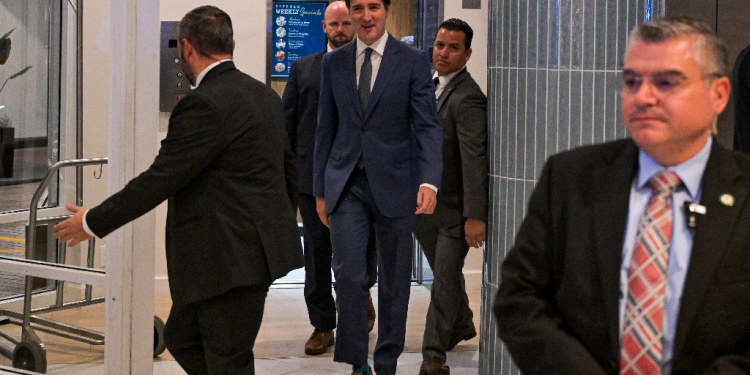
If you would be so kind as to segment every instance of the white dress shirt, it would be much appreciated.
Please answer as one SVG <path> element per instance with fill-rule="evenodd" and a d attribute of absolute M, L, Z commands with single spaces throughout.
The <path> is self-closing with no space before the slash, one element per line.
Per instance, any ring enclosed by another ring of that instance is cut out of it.
<path fill-rule="evenodd" d="M 443 76 L 439 76 L 437 72 L 434 73 L 433 78 L 439 78 L 439 83 L 436 89 L 436 99 L 440 97 L 445 88 L 456 75 L 466 68 L 465 64 L 464 66 L 455 72 Z"/>

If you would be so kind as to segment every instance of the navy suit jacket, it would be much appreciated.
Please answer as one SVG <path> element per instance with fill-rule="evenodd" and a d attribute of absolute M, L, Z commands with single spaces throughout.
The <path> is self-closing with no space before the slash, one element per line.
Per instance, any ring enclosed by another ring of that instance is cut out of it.
<path fill-rule="evenodd" d="M 324 50 L 295 60 L 291 65 L 289 78 L 283 94 L 282 101 L 286 119 L 287 132 L 291 148 L 295 155 L 299 176 L 299 193 L 313 195 L 313 153 L 315 145 L 315 135 L 317 124 L 317 116 L 320 88 L 320 76 L 322 59 L 327 50 Z"/>
<path fill-rule="evenodd" d="M 620 293 L 620 272 L 631 185 L 638 168 L 638 148 L 630 139 L 579 148 L 550 157 L 532 194 L 525 219 L 500 271 L 501 281 L 494 309 L 498 324 L 498 332 L 523 374 L 617 375 L 620 355 L 618 302 Z M 706 214 L 698 218 L 677 324 L 671 375 L 713 374 L 750 374 L 750 171 L 750 156 L 727 151 L 714 139 L 709 159 L 704 172 L 701 202 L 706 208 Z M 733 204 L 722 204 L 722 196 L 734 196 Z"/>
<path fill-rule="evenodd" d="M 335 208 L 347 181 L 362 154 L 370 188 L 378 209 L 387 217 L 405 216 L 414 213 L 419 185 L 426 182 L 440 188 L 442 169 L 442 130 L 436 110 L 436 101 L 427 54 L 389 36 L 387 40 L 377 76 L 375 80 L 367 108 L 363 112 L 358 98 L 356 75 L 356 40 L 326 54 L 323 60 L 314 163 L 314 196 L 325 197 L 328 213 Z"/>

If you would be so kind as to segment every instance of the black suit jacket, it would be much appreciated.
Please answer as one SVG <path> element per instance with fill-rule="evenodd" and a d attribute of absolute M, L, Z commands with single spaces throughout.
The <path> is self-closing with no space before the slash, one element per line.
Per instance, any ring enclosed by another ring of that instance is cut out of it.
<path fill-rule="evenodd" d="M 119 192 L 88 212 L 87 224 L 98 237 L 102 237 L 154 208 L 168 198 L 166 246 L 170 290 L 175 304 L 184 304 L 206 299 L 224 293 L 233 287 L 270 282 L 303 265 L 302 254 L 296 221 L 296 174 L 283 125 L 283 113 L 278 95 L 261 83 L 236 69 L 232 62 L 225 62 L 210 70 L 199 86 L 180 101 L 171 114 L 168 133 L 154 162 L 147 170 L 132 180 Z"/>
<path fill-rule="evenodd" d="M 291 66 L 289 78 L 283 94 L 282 101 L 286 119 L 287 131 L 291 148 L 295 155 L 299 174 L 299 189 L 301 193 L 313 195 L 313 156 L 315 144 L 315 133 L 317 126 L 317 115 L 320 92 L 321 70 L 322 60 L 325 50 L 314 54 L 306 56 L 294 61 Z"/>
<path fill-rule="evenodd" d="M 732 94 L 734 106 L 734 149 L 746 153 L 750 154 L 750 44 L 740 52 L 734 66 L 731 83 L 732 83 Z"/>
<path fill-rule="evenodd" d="M 619 325 L 618 306 L 620 271 L 631 184 L 638 168 L 637 147 L 630 139 L 585 147 L 549 158 L 530 201 L 528 211 L 515 242 L 502 267 L 502 280 L 494 307 L 500 335 L 523 374 L 618 374 L 619 358 Z M 750 176 L 750 157 L 723 149 L 715 139 L 704 175 L 701 203 L 708 211 L 698 221 L 678 319 L 671 374 L 745 374 L 750 372 Z M 720 197 L 731 194 L 735 200 L 732 205 L 721 204 Z"/>
<path fill-rule="evenodd" d="M 446 86 L 438 99 L 437 107 L 443 130 L 443 169 L 441 185 L 437 198 L 437 204 L 433 214 L 443 228 L 462 224 L 466 218 L 473 218 L 487 222 L 488 179 L 487 150 L 487 124 L 486 97 L 467 70 L 463 68 Z"/>

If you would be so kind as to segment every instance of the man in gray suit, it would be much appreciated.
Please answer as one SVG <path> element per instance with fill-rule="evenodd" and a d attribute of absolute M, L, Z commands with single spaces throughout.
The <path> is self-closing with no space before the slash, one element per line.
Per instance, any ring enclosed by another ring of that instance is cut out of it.
<path fill-rule="evenodd" d="M 415 233 L 423 248 L 434 276 L 431 292 L 431 302 L 428 310 L 422 348 L 423 358 L 420 375 L 447 375 L 451 372 L 445 364 L 447 351 L 452 349 L 461 341 L 473 338 L 477 335 L 462 273 L 464 261 L 470 247 L 481 247 L 486 235 L 487 203 L 488 198 L 486 97 L 464 66 L 471 56 L 472 29 L 466 22 L 454 18 L 443 22 L 439 27 L 434 44 L 433 59 L 436 71 L 434 78 L 436 90 L 438 112 L 443 129 L 443 168 L 441 190 L 437 196 L 437 204 L 433 215 L 418 215 L 415 227 Z"/>
<path fill-rule="evenodd" d="M 100 205 L 90 209 L 68 205 L 74 216 L 54 226 L 56 237 L 73 245 L 92 236 L 103 237 L 168 200 L 166 231 L 166 252 L 170 291 L 173 303 L 164 333 L 167 349 L 189 375 L 216 374 L 254 375 L 253 348 L 262 320 L 265 299 L 270 285 L 274 280 L 303 265 L 296 219 L 297 176 L 284 127 L 281 100 L 269 87 L 236 69 L 232 59 L 234 47 L 232 24 L 228 14 L 213 6 L 203 6 L 190 11 L 179 24 L 178 39 L 183 71 L 194 89 L 177 103 L 170 117 L 168 132 L 152 165 Z"/>

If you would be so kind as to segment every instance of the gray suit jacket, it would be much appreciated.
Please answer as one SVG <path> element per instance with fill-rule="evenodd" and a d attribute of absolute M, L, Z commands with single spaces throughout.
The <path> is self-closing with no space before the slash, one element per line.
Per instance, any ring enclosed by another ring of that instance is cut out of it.
<path fill-rule="evenodd" d="M 438 99 L 438 112 L 443 130 L 443 169 L 441 186 L 437 198 L 437 204 L 434 215 L 442 227 L 450 227 L 463 224 L 465 218 L 473 218 L 487 222 L 488 198 L 487 130 L 486 96 L 465 68 L 457 74 L 447 85 Z"/>

